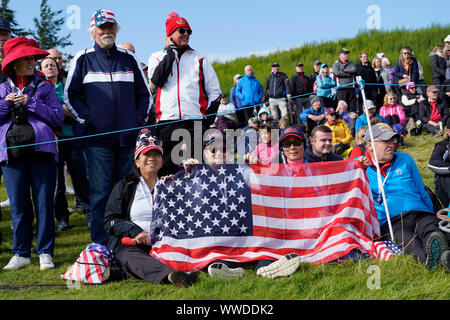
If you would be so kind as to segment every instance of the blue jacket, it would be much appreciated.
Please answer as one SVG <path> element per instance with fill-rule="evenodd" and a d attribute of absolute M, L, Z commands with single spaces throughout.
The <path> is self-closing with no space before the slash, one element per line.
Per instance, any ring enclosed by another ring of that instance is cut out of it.
<path fill-rule="evenodd" d="M 97 134 L 139 127 L 145 123 L 152 101 L 151 94 L 139 63 L 133 53 L 116 47 L 115 44 L 111 49 L 100 48 L 96 42 L 93 47 L 77 53 L 71 64 L 65 87 L 65 102 L 68 108 L 80 123 L 84 125 L 84 135 Z M 101 135 L 85 140 L 87 145 L 106 147 L 134 147 L 138 132 L 137 130 L 128 130 L 120 133 Z"/>
<path fill-rule="evenodd" d="M 355 134 L 359 129 L 360 127 L 364 126 L 368 126 L 367 118 L 365 114 L 366 113 L 362 113 L 356 120 L 355 127 Z M 388 124 L 384 117 L 378 114 L 375 114 L 375 117 L 379 118 L 382 122 Z"/>
<path fill-rule="evenodd" d="M 299 116 L 302 122 L 308 121 L 307 120 L 309 115 L 313 115 L 318 116 L 323 114 L 324 116 L 326 113 L 326 108 L 322 106 L 321 106 L 319 110 L 316 111 L 312 106 L 303 111 Z"/>
<path fill-rule="evenodd" d="M 434 212 L 433 208 L 433 204 L 426 190 L 419 171 L 413 159 L 409 154 L 400 152 L 395 152 L 394 157 L 388 167 L 381 171 L 386 173 L 381 177 L 382 183 L 384 180 L 384 187 L 390 218 L 395 217 L 410 210 L 415 210 L 429 212 Z M 384 203 L 377 203 L 377 198 L 382 197 L 378 187 L 376 167 L 371 165 L 366 170 L 367 176 L 369 181 L 380 226 L 387 222 L 386 213 Z"/>
<path fill-rule="evenodd" d="M 236 91 L 235 93 L 237 97 L 241 100 L 241 106 L 248 106 L 258 104 L 260 103 L 263 96 L 263 89 L 260 83 L 253 75 L 249 75 L 245 74 L 239 81 L 236 87 Z"/>
<path fill-rule="evenodd" d="M 230 90 L 230 102 L 234 105 L 236 109 L 238 109 L 242 107 L 242 103 L 240 99 L 236 96 L 236 86 L 233 86 Z"/>
<path fill-rule="evenodd" d="M 318 96 L 327 97 L 331 94 L 331 88 L 335 87 L 336 86 L 336 82 L 328 75 L 324 76 L 321 71 L 325 66 L 328 67 L 328 65 L 326 64 L 322 64 L 320 68 L 319 74 L 317 75 L 315 80 L 318 88 L 316 95 Z"/>
<path fill-rule="evenodd" d="M 417 60 L 415 58 L 411 58 L 413 59 L 412 63 L 409 68 L 409 72 L 406 72 L 406 71 L 403 65 L 404 64 L 399 61 L 397 61 L 394 68 L 395 70 L 394 76 L 396 81 L 397 82 L 402 79 L 405 74 L 409 76 L 411 81 L 417 83 L 419 79 L 419 68 Z"/>

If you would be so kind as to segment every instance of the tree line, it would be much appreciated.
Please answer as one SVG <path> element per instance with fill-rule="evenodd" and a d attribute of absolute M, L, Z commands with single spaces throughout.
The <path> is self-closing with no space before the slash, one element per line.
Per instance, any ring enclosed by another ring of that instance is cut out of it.
<path fill-rule="evenodd" d="M 71 34 L 61 35 L 61 30 L 65 22 L 65 18 L 60 16 L 63 10 L 52 10 L 47 0 L 41 0 L 39 16 L 33 18 L 34 26 L 34 30 L 22 28 L 16 20 L 15 14 L 16 12 L 8 7 L 10 0 L 1 0 L 0 17 L 4 18 L 10 22 L 13 37 L 20 36 L 31 37 L 37 41 L 42 49 L 57 48 L 60 52 L 64 47 L 72 45 L 70 38 Z"/>

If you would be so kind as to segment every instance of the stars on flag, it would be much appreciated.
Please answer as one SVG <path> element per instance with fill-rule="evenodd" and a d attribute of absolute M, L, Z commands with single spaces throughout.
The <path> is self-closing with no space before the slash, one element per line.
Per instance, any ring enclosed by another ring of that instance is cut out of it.
<path fill-rule="evenodd" d="M 155 230 L 157 239 L 161 239 L 163 235 L 179 238 L 192 238 L 202 236 L 246 236 L 252 233 L 252 223 L 250 187 L 246 182 L 246 167 L 239 165 L 223 165 L 213 168 L 205 164 L 193 166 L 193 171 L 187 175 L 181 172 L 156 186 L 154 219 L 160 222 Z"/>

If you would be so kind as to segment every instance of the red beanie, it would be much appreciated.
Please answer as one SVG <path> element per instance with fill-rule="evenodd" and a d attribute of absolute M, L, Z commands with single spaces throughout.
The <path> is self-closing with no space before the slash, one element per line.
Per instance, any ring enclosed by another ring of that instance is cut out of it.
<path fill-rule="evenodd" d="M 173 33 L 176 29 L 185 27 L 191 30 L 189 23 L 183 18 L 179 16 L 176 12 L 173 11 L 168 14 L 168 17 L 165 24 L 166 24 L 166 35 L 169 36 Z"/>

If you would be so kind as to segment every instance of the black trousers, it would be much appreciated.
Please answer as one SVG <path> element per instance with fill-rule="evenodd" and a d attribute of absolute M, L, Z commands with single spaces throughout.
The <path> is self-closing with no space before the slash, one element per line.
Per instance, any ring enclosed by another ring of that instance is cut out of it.
<path fill-rule="evenodd" d="M 439 218 L 433 213 L 412 210 L 406 212 L 399 216 L 394 217 L 391 222 L 396 243 L 407 253 L 413 256 L 421 263 L 425 263 L 427 254 L 426 253 L 426 243 L 431 233 L 439 230 L 438 223 L 439 225 Z M 380 228 L 382 240 L 391 240 L 388 223 L 386 222 Z"/>
<path fill-rule="evenodd" d="M 450 202 L 450 176 L 443 176 L 435 174 L 434 181 L 436 194 L 439 198 L 441 201 L 444 208 L 449 206 Z"/>
<path fill-rule="evenodd" d="M 164 154 L 163 157 L 164 164 L 159 173 L 160 176 L 165 176 L 170 174 L 174 174 L 181 169 L 172 156 L 172 151 L 175 147 L 179 148 L 179 145 L 183 139 L 177 135 L 183 132 L 188 136 L 186 137 L 189 141 L 186 141 L 186 145 L 188 149 L 188 154 L 190 154 L 190 158 L 195 158 L 201 161 L 202 151 L 202 141 L 204 128 L 202 128 L 203 123 L 202 120 L 188 120 L 179 122 L 167 121 L 159 121 L 157 128 L 157 137 L 162 141 Z M 199 132 L 195 133 L 193 128 L 199 128 Z M 172 137 L 174 137 L 177 136 L 176 141 L 172 141 Z M 178 152 L 175 156 L 181 156 Z M 180 131 L 176 132 L 177 129 L 183 129 Z M 197 137 L 199 141 L 194 140 Z M 196 151 L 198 155 L 195 154 Z M 193 135 L 196 134 L 196 137 Z"/>
<path fill-rule="evenodd" d="M 238 121 L 239 125 L 244 126 L 245 126 L 248 124 L 248 120 L 254 116 L 253 113 L 253 109 L 255 109 L 248 106 L 241 107 L 246 109 L 238 109 L 236 110 L 236 114 Z"/>
<path fill-rule="evenodd" d="M 297 124 L 302 124 L 301 120 L 299 117 L 301 113 L 311 105 L 309 97 L 305 98 L 304 97 L 300 97 L 295 99 L 295 106 L 293 107 L 294 109 L 295 115 L 292 116 L 293 120 L 293 124 L 299 125 Z"/>
<path fill-rule="evenodd" d="M 336 101 L 344 100 L 347 103 L 349 112 L 354 112 L 358 114 L 359 116 L 362 112 L 358 106 L 355 90 L 352 86 L 348 88 L 342 89 L 337 90 L 336 95 Z"/>
<path fill-rule="evenodd" d="M 166 283 L 168 275 L 176 270 L 171 268 L 149 255 L 150 246 L 139 245 L 135 246 L 120 245 L 115 250 L 115 257 L 129 273 L 138 278 L 154 284 Z"/>

